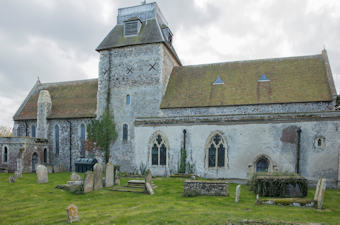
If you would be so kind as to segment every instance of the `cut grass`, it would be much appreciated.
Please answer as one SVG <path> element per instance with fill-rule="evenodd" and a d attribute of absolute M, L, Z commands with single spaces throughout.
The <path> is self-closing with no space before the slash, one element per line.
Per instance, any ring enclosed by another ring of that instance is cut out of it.
<path fill-rule="evenodd" d="M 202 196 L 190 198 L 183 197 L 183 190 L 184 178 L 158 178 L 153 180 L 158 187 L 155 191 L 155 195 L 151 196 L 138 193 L 112 192 L 108 188 L 86 194 L 77 195 L 55 188 L 56 185 L 66 183 L 69 179 L 71 173 L 61 173 L 57 174 L 49 174 L 49 183 L 37 185 L 35 174 L 23 174 L 23 179 L 17 179 L 15 184 L 8 184 L 8 177 L 12 174 L 0 174 L 0 224 L 67 224 L 66 207 L 73 202 L 79 207 L 80 221 L 75 224 L 224 224 L 230 221 L 240 223 L 245 220 L 260 221 L 270 223 L 315 223 L 340 224 L 340 190 L 326 190 L 324 210 L 320 211 L 313 208 L 304 208 L 285 206 L 256 205 L 255 195 L 246 186 L 242 186 L 240 202 L 235 204 L 235 184 L 229 184 L 229 197 L 220 197 Z M 129 179 L 123 177 L 120 184 L 125 185 Z M 310 190 L 307 198 L 313 198 L 314 190 Z"/>

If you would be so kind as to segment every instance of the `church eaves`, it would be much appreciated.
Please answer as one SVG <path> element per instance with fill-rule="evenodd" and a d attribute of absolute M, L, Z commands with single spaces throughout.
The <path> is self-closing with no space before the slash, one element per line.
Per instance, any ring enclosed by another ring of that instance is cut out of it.
<path fill-rule="evenodd" d="M 308 56 L 244 61 L 231 62 L 192 66 L 175 67 L 172 72 L 167 88 L 166 92 L 162 99 L 161 108 L 211 107 L 216 106 L 248 105 L 257 104 L 294 103 L 332 101 L 331 86 L 327 78 L 326 64 L 323 55 Z M 228 81 L 223 85 L 211 85 L 212 80 L 216 80 L 219 75 L 223 81 Z M 266 78 L 271 81 L 262 84 L 258 81 L 261 74 L 266 74 Z"/>

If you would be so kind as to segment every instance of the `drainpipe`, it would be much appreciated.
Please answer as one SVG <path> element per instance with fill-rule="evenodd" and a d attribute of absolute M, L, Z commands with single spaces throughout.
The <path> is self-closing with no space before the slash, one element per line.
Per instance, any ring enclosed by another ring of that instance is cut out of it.
<path fill-rule="evenodd" d="M 300 157 L 301 145 L 300 141 L 301 143 L 301 132 L 302 132 L 301 128 L 298 128 L 297 131 L 297 149 L 296 153 L 297 151 L 296 160 L 296 173 L 299 174 L 300 174 Z"/>
<path fill-rule="evenodd" d="M 70 155 L 69 159 L 70 167 L 70 172 L 72 172 L 72 124 L 68 119 L 67 121 L 69 124 L 69 151 Z"/>
<path fill-rule="evenodd" d="M 187 132 L 184 128 L 183 133 L 183 148 L 185 151 L 186 147 L 186 134 Z"/>

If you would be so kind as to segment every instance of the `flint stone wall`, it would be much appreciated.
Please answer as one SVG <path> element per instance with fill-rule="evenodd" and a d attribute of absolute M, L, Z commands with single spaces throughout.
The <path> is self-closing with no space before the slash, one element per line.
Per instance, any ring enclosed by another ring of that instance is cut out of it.
<path fill-rule="evenodd" d="M 216 196 L 228 196 L 228 182 L 224 181 L 210 181 L 190 180 L 186 180 L 184 183 L 184 195 L 187 196 L 201 195 Z"/>

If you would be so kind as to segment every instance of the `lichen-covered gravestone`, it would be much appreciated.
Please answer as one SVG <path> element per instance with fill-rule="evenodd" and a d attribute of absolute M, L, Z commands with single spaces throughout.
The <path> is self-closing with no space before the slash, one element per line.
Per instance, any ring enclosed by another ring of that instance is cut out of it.
<path fill-rule="evenodd" d="M 9 183 L 15 183 L 15 177 L 14 176 L 10 176 L 9 179 Z"/>
<path fill-rule="evenodd" d="M 82 180 L 81 176 L 76 173 L 73 172 L 70 177 L 70 181 L 81 181 Z"/>
<path fill-rule="evenodd" d="M 105 187 L 109 187 L 113 186 L 114 182 L 114 173 L 113 175 L 114 171 L 112 163 L 107 163 L 106 167 L 105 182 Z"/>
<path fill-rule="evenodd" d="M 239 185 L 237 185 L 236 190 L 235 202 L 238 203 L 240 198 L 241 186 Z"/>
<path fill-rule="evenodd" d="M 322 209 L 323 204 L 324 200 L 324 198 L 326 187 L 326 180 L 324 177 L 321 181 L 320 188 L 317 201 L 317 207 L 318 209 Z"/>
<path fill-rule="evenodd" d="M 114 185 L 120 185 L 120 166 L 115 166 L 114 171 Z"/>
<path fill-rule="evenodd" d="M 72 204 L 68 206 L 67 209 L 68 222 L 71 223 L 75 221 L 78 221 L 79 219 L 78 207 L 76 205 Z"/>
<path fill-rule="evenodd" d="M 103 176 L 102 178 L 103 172 L 103 168 L 102 164 L 98 163 L 97 162 L 94 166 L 94 190 L 98 190 L 103 188 Z"/>
<path fill-rule="evenodd" d="M 38 180 L 38 184 L 47 183 L 48 183 L 48 171 L 46 166 L 42 165 L 38 165 L 36 169 L 37 179 Z"/>
<path fill-rule="evenodd" d="M 94 185 L 94 175 L 92 171 L 88 171 L 85 173 L 84 186 L 84 193 L 87 193 L 93 191 Z"/>

